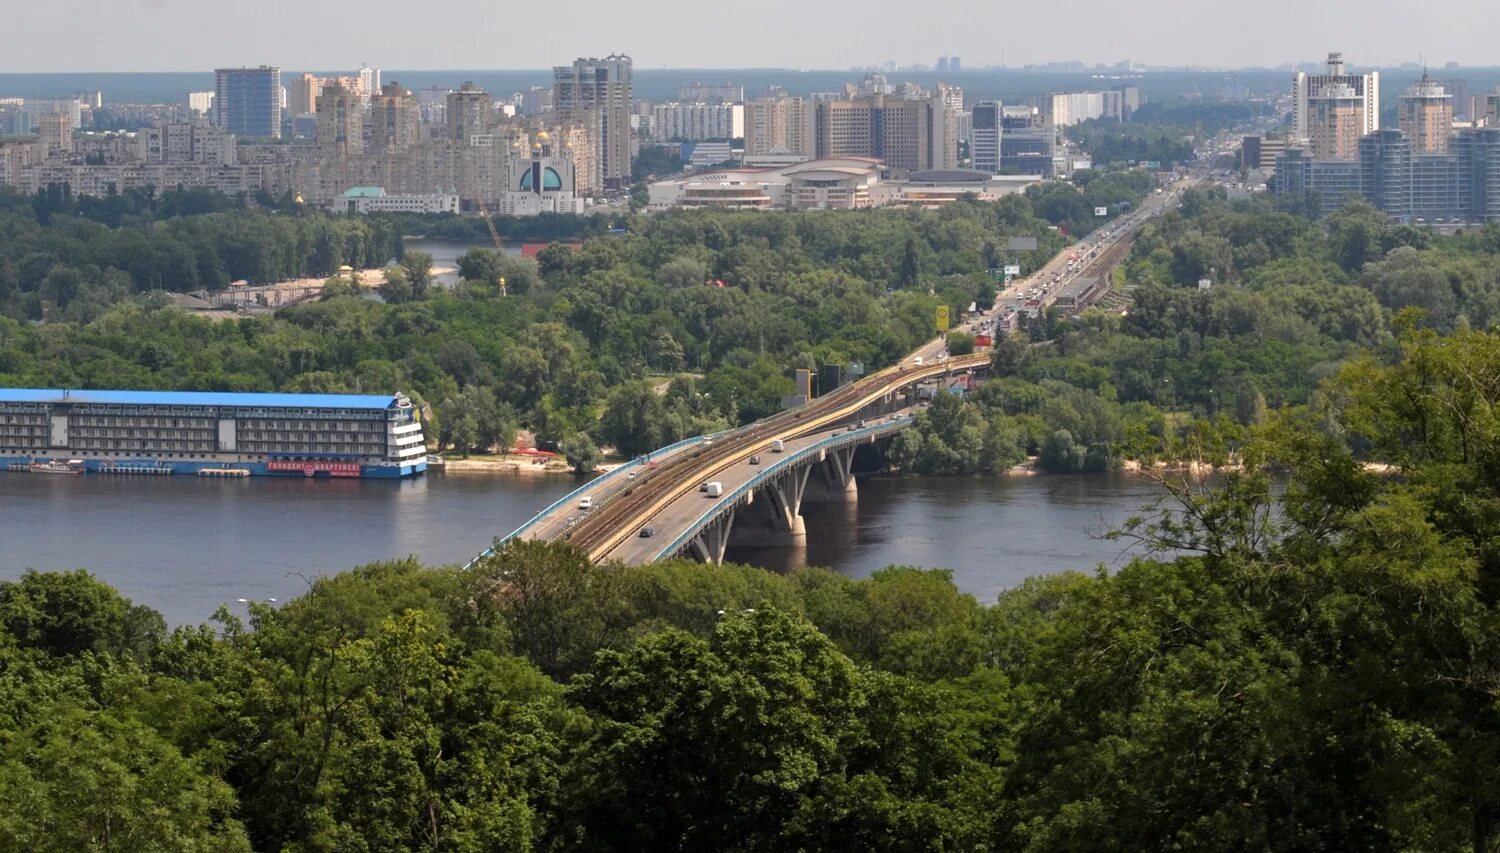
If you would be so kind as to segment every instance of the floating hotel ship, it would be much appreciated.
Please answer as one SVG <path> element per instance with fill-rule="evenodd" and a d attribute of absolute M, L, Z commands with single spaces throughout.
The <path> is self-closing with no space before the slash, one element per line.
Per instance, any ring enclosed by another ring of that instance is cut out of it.
<path fill-rule="evenodd" d="M 32 466 L 80 466 L 86 471 L 154 470 L 182 474 L 244 470 L 250 475 L 358 478 L 399 478 L 423 473 L 427 458 L 420 413 L 405 395 L 358 395 L 31 389 L 0 389 L 0 471 L 38 470 Z"/>

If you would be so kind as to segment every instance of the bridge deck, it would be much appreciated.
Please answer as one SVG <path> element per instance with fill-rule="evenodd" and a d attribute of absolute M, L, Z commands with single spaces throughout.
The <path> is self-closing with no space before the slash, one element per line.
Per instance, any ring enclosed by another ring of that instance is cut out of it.
<path fill-rule="evenodd" d="M 714 481 L 722 483 L 723 493 L 717 499 L 699 491 L 692 491 L 671 502 L 608 554 L 608 558 L 631 564 L 643 564 L 671 556 L 685 546 L 704 525 L 730 508 L 747 500 L 763 499 L 756 494 L 760 486 L 784 472 L 786 468 L 815 460 L 830 447 L 871 441 L 880 436 L 903 429 L 910 425 L 914 409 L 910 409 L 867 422 L 866 428 L 850 430 L 846 427 L 818 431 L 806 436 L 785 441 L 782 454 L 772 453 L 768 447 L 758 452 L 759 464 L 753 465 L 746 460 L 734 464 L 715 475 Z M 652 527 L 656 534 L 646 539 L 639 536 L 641 527 Z"/>

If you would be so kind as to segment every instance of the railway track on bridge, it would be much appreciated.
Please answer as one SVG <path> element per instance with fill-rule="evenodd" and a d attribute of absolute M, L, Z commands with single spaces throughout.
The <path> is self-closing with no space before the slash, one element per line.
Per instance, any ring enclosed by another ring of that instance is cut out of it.
<path fill-rule="evenodd" d="M 569 541 L 586 551 L 592 559 L 599 562 L 661 508 L 725 468 L 739 462 L 777 438 L 791 438 L 821 429 L 854 413 L 886 393 L 907 384 L 986 364 L 989 354 L 976 354 L 914 369 L 901 366 L 889 368 L 819 399 L 817 406 L 775 415 L 716 441 L 713 446 L 660 466 L 630 489 L 629 493 L 597 510 L 575 529 Z M 643 487 L 662 482 L 670 485 L 660 491 Z"/>

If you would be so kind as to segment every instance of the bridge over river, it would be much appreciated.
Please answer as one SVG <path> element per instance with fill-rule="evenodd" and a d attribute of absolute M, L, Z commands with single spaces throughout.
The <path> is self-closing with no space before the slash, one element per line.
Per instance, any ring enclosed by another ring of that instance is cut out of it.
<path fill-rule="evenodd" d="M 806 535 L 800 511 L 805 502 L 854 500 L 856 485 L 850 471 L 856 447 L 879 440 L 912 425 L 920 388 L 954 376 L 988 370 L 989 352 L 948 358 L 941 338 L 932 340 L 899 363 L 788 411 L 739 428 L 684 440 L 619 467 L 570 493 L 500 541 L 517 539 L 571 542 L 597 562 L 614 561 L 636 564 L 682 555 L 719 563 L 728 544 L 784 544 Z M 1137 210 L 1063 252 L 1037 272 L 997 295 L 996 308 L 1029 292 L 1040 294 L 1043 307 L 1058 299 L 1099 298 L 1109 287 L 1081 287 L 1074 283 L 1107 281 L 1114 267 L 1125 257 L 1139 227 L 1177 204 L 1180 188 L 1148 197 Z M 1069 310 L 1081 310 L 1090 303 L 1081 301 L 1067 304 Z M 493 553 L 493 547 L 476 558 L 475 562 Z M 970 320 L 969 331 L 983 319 Z"/>

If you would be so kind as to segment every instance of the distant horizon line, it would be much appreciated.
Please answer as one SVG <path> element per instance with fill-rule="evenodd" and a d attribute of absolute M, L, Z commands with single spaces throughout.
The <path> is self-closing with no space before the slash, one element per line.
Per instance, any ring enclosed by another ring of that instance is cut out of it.
<path fill-rule="evenodd" d="M 1047 69 L 1045 65 L 1078 62 L 1083 60 L 1055 60 L 1050 62 L 1021 65 L 976 65 L 958 69 L 916 68 L 904 66 L 888 72 L 877 65 L 840 67 L 742 66 L 634 66 L 633 71 L 640 73 L 669 72 L 770 72 L 799 74 L 822 73 L 943 73 L 961 75 L 984 73 L 1042 71 L 1057 73 L 1089 74 L 1118 72 L 1123 69 L 1087 67 L 1081 70 Z M 357 70 L 355 66 L 305 68 L 286 65 L 223 65 L 216 68 L 192 69 L 46 71 L 0 70 L 0 78 L 11 76 L 125 75 L 212 74 L 220 68 L 252 68 L 265 67 L 309 73 L 335 72 Z M 1301 66 L 1322 64 L 1318 59 L 1269 65 L 1213 66 L 1190 64 L 1175 65 L 1142 63 L 1143 69 L 1132 73 L 1173 72 L 1204 73 L 1247 72 L 1277 72 Z M 370 66 L 383 74 L 421 73 L 550 73 L 555 66 L 524 68 L 441 67 L 405 68 Z M 1409 62 L 1393 65 L 1350 64 L 1348 68 L 1384 71 L 1419 70 L 1418 63 Z M 1425 66 L 1430 71 L 1500 70 L 1500 64 L 1489 65 Z"/>

